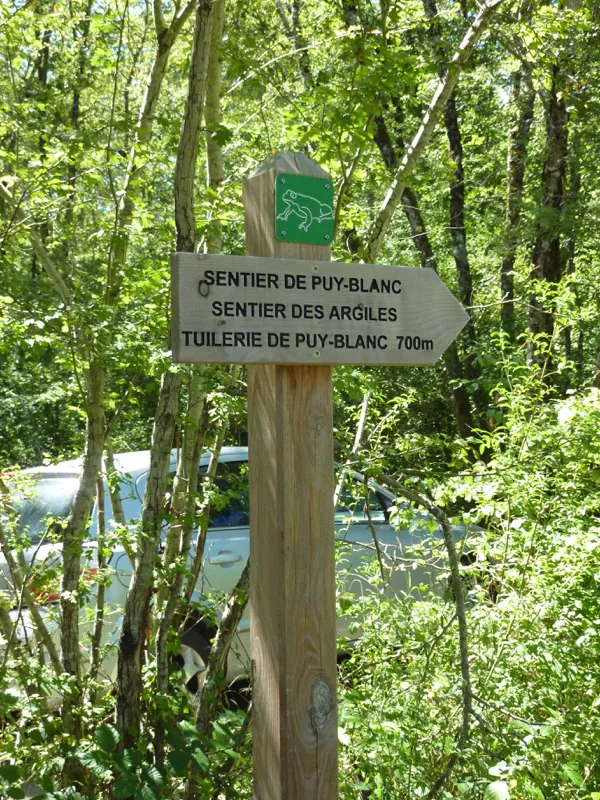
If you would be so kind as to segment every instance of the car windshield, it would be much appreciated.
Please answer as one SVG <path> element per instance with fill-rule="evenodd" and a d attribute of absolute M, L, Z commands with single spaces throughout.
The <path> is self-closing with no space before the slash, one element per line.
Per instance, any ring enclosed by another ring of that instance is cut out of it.
<path fill-rule="evenodd" d="M 22 493 L 18 496 L 14 505 L 16 510 L 19 514 L 18 527 L 18 533 L 27 535 L 32 543 L 38 543 L 47 531 L 50 524 L 64 520 L 69 515 L 79 484 L 79 478 L 57 477 L 55 478 L 44 478 L 37 481 L 31 490 Z"/>

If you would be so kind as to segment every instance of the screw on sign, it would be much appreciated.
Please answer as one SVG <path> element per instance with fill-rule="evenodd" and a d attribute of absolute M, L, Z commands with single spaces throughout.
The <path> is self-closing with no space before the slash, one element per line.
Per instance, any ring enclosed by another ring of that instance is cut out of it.
<path fill-rule="evenodd" d="M 177 254 L 172 259 L 172 329 L 174 361 L 248 363 L 248 420 L 250 472 L 251 656 L 253 679 L 253 750 L 255 800 L 332 800 L 337 797 L 337 724 L 333 465 L 332 364 L 432 365 L 468 321 L 468 315 L 432 270 L 329 263 L 329 243 L 333 236 L 333 192 L 331 176 L 302 154 L 280 153 L 267 160 L 244 183 L 247 257 Z"/>

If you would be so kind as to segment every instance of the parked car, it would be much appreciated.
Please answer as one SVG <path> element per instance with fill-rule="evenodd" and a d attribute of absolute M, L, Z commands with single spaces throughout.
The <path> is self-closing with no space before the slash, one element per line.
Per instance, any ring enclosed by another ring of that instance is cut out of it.
<path fill-rule="evenodd" d="M 426 587 L 439 593 L 443 588 L 440 563 L 433 558 L 428 562 L 415 556 L 415 550 L 432 538 L 441 538 L 441 532 L 433 518 L 415 511 L 411 524 L 397 529 L 390 523 L 390 511 L 406 504 L 378 484 L 369 483 L 367 501 L 362 476 L 351 472 L 344 484 L 335 513 L 335 534 L 342 590 L 360 596 L 376 590 L 364 570 L 365 561 L 376 558 L 374 533 L 389 576 L 385 585 L 376 589 L 396 595 L 416 595 Z M 67 517 L 78 487 L 82 463 L 80 459 L 23 471 L 22 476 L 31 482 L 31 490 L 16 500 L 20 516 L 18 526 L 23 539 L 25 561 L 31 570 L 28 579 L 36 591 L 38 599 L 46 608 L 46 618 L 58 642 L 58 570 L 62 545 L 52 537 L 51 522 Z M 215 483 L 220 492 L 212 505 L 202 568 L 192 600 L 200 602 L 210 597 L 229 595 L 241 574 L 249 554 L 248 452 L 246 447 L 226 447 L 221 450 Z M 103 669 L 106 678 L 115 677 L 116 652 L 126 595 L 132 573 L 132 565 L 124 547 L 116 545 L 108 561 L 111 577 L 105 593 L 105 619 L 103 640 L 108 647 Z M 149 450 L 115 455 L 115 466 L 121 478 L 119 487 L 125 518 L 133 523 L 139 521 L 150 461 Z M 205 668 L 212 630 L 205 620 L 195 619 L 183 635 L 180 657 L 188 687 L 193 690 Z M 229 662 L 229 677 L 234 678 L 247 671 L 249 643 L 249 616 L 246 612 L 239 626 Z M 96 502 L 83 551 L 84 573 L 94 576 L 97 568 L 96 550 L 98 511 Z M 13 592 L 13 602 L 17 603 L 7 562 L 0 553 L 0 590 Z M 19 636 L 24 639 L 32 634 L 26 611 L 15 608 L 11 614 L 20 620 Z M 353 639 L 354 619 L 343 616 L 338 622 L 338 637 Z M 105 482 L 105 519 L 108 530 L 114 525 L 108 488 Z M 43 572 L 51 578 L 55 569 L 54 590 L 44 580 L 36 587 L 36 577 Z M 463 525 L 454 529 L 455 540 L 465 542 L 467 530 Z M 91 621 L 81 620 L 81 636 L 83 642 L 91 628 Z M 201 458 L 200 472 L 207 470 L 210 453 Z M 175 473 L 177 453 L 173 450 L 170 468 Z"/>

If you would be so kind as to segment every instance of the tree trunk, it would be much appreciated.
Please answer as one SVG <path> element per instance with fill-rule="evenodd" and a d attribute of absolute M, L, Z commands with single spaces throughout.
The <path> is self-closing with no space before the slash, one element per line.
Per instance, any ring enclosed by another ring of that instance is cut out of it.
<path fill-rule="evenodd" d="M 61 676 L 63 669 L 59 656 L 41 613 L 37 602 L 27 584 L 30 577 L 26 569 L 24 570 L 16 555 L 9 538 L 6 534 L 0 518 L 0 549 L 8 566 L 14 589 L 14 599 L 21 600 L 29 612 L 33 624 L 34 632 L 38 644 L 46 648 L 52 668 L 57 676 Z M 17 635 L 17 624 L 13 625 L 8 612 L 4 607 L 5 595 L 1 595 L 0 604 L 4 610 L 2 628 L 8 633 L 6 649 L 6 656 Z M 0 495 L 8 494 L 0 478 Z"/>
<path fill-rule="evenodd" d="M 224 179 L 223 154 L 221 145 L 214 135 L 221 125 L 220 102 L 221 80 L 222 67 L 221 48 L 225 22 L 225 0 L 215 0 L 213 8 L 213 18 L 209 58 L 207 71 L 205 112 L 208 186 L 218 194 Z M 209 224 L 209 230 L 207 236 L 207 252 L 212 253 L 220 253 L 222 245 L 222 226 L 218 219 L 212 219 Z M 215 200 L 214 207 L 218 210 L 219 202 Z"/>
<path fill-rule="evenodd" d="M 454 164 L 454 174 L 450 189 L 450 233 L 453 245 L 453 254 L 457 272 L 461 301 L 469 309 L 473 304 L 473 285 L 467 246 L 465 223 L 465 186 L 462 139 L 456 102 L 456 93 L 454 89 L 449 97 L 444 110 L 444 119 L 451 154 Z M 480 427 L 486 427 L 487 396 L 480 386 L 480 371 L 475 363 L 475 355 L 477 344 L 477 337 L 474 323 L 472 318 L 461 335 L 467 352 L 464 362 L 465 374 L 469 381 L 477 387 L 473 392 L 473 396 L 478 418 L 477 422 Z M 423 0 L 424 11 L 430 21 L 429 34 L 438 64 L 438 71 L 441 79 L 447 58 L 441 39 L 441 31 L 438 21 L 438 12 L 435 0 Z"/>
<path fill-rule="evenodd" d="M 135 139 L 129 158 L 129 162 L 121 196 L 121 201 L 116 211 L 114 231 L 112 236 L 109 257 L 109 280 L 107 286 L 107 298 L 110 303 L 118 296 L 126 263 L 131 225 L 135 209 L 134 192 L 142 166 L 139 160 L 141 150 L 151 139 L 161 88 L 172 49 L 183 26 L 191 14 L 194 6 L 194 0 L 189 0 L 179 13 L 175 13 L 168 27 L 164 24 L 160 0 L 154 4 L 156 37 L 157 42 L 155 54 L 140 111 Z"/>
<path fill-rule="evenodd" d="M 285 35 L 291 45 L 298 54 L 298 65 L 300 76 L 307 91 L 314 87 L 314 80 L 312 74 L 309 54 L 306 49 L 307 42 L 302 32 L 300 21 L 301 4 L 300 0 L 292 0 L 287 5 L 281 0 L 276 0 L 276 8 L 282 23 L 282 28 Z"/>
<path fill-rule="evenodd" d="M 91 643 L 91 668 L 90 672 L 92 681 L 95 681 L 101 664 L 101 643 L 104 624 L 105 596 L 105 590 L 104 571 L 106 567 L 106 558 L 104 552 L 106 545 L 106 539 L 104 491 L 104 481 L 101 474 L 97 480 L 96 490 L 97 508 L 97 587 L 95 617 Z"/>
<path fill-rule="evenodd" d="M 206 392 L 202 372 L 198 369 L 191 368 L 190 375 L 188 406 L 183 433 L 183 444 L 173 485 L 170 513 L 172 520 L 168 526 L 164 563 L 168 584 L 160 589 L 159 598 L 162 607 L 156 646 L 157 670 L 157 692 L 159 696 L 167 696 L 169 681 L 168 638 L 182 590 L 184 578 L 183 568 L 187 565 L 196 514 L 196 497 L 199 474 L 199 464 L 203 448 L 205 428 L 202 424 L 206 409 Z M 155 751 L 156 763 L 159 768 L 164 768 L 164 730 L 162 720 L 159 716 L 155 726 Z"/>
<path fill-rule="evenodd" d="M 181 373 L 167 371 L 163 376 L 153 430 L 151 450 L 151 460 L 144 497 L 138 544 L 138 557 L 125 605 L 123 624 L 119 645 L 117 688 L 117 724 L 122 736 L 122 746 L 127 747 L 132 746 L 139 732 L 142 654 L 146 636 L 150 601 L 153 588 L 153 570 L 158 551 L 162 522 L 164 517 L 168 472 L 181 383 Z"/>
<path fill-rule="evenodd" d="M 600 344 L 599 344 L 596 351 L 595 368 L 595 374 L 593 380 L 593 384 L 592 384 L 595 388 L 600 389 Z"/>
<path fill-rule="evenodd" d="M 206 740 L 211 736 L 211 726 L 222 706 L 222 697 L 225 684 L 228 656 L 230 648 L 248 601 L 250 561 L 248 561 L 225 607 L 221 621 L 211 649 L 201 696 L 196 715 L 196 723 L 199 733 Z M 195 800 L 198 796 L 195 784 L 195 775 L 194 762 L 192 762 L 192 769 L 184 795 L 184 800 Z"/>
<path fill-rule="evenodd" d="M 563 205 L 567 147 L 567 106 L 566 99 L 560 88 L 560 68 L 557 64 L 553 69 L 546 124 L 546 152 L 543 173 L 543 193 L 538 225 L 538 231 L 533 254 L 533 267 L 531 278 L 535 281 L 559 283 L 561 276 L 560 239 L 561 209 Z M 543 366 L 551 364 L 550 352 L 555 322 L 552 307 L 539 300 L 534 284 L 529 305 L 529 330 L 528 355 L 530 362 Z"/>
<path fill-rule="evenodd" d="M 369 239 L 364 250 L 364 260 L 369 263 L 375 262 L 388 228 L 406 185 L 406 181 L 416 165 L 434 130 L 458 81 L 461 73 L 480 37 L 488 27 L 495 11 L 503 0 L 486 0 L 481 10 L 472 24 L 448 65 L 445 75 L 440 80 L 419 128 L 394 176 L 392 182 L 369 234 Z"/>
<path fill-rule="evenodd" d="M 198 0 L 187 92 L 183 123 L 178 147 L 174 183 L 175 217 L 177 233 L 177 252 L 194 252 L 196 247 L 196 223 L 194 213 L 194 190 L 200 126 L 204 107 L 208 61 L 211 39 L 212 18 L 213 0 Z"/>
<path fill-rule="evenodd" d="M 79 583 L 81 575 L 81 555 L 87 524 L 93 505 L 97 479 L 101 472 L 105 433 L 104 416 L 104 396 L 105 370 L 103 366 L 92 362 L 88 371 L 86 408 L 87 418 L 86 442 L 81 479 L 72 509 L 62 534 L 62 565 L 63 569 L 61 592 L 61 641 L 63 669 L 71 678 L 63 700 L 63 724 L 66 732 L 78 738 L 82 735 L 82 692 L 80 680 L 79 605 Z M 68 768 L 65 777 L 69 779 Z"/>
<path fill-rule="evenodd" d="M 571 136 L 569 164 L 570 184 L 567 196 L 569 227 L 569 234 L 566 241 L 566 273 L 571 276 L 575 273 L 576 242 L 578 234 L 578 205 L 580 197 L 581 183 L 580 144 L 579 133 L 576 129 Z M 573 353 L 572 336 L 572 326 L 568 325 L 564 331 L 565 356 L 567 361 L 571 361 L 575 356 L 577 377 L 581 381 L 582 363 L 580 356 L 582 348 L 582 330 L 581 323 L 579 323 L 579 335 L 575 354 Z M 577 309 L 581 311 L 581 300 L 579 290 L 576 283 L 574 287 Z"/>
<path fill-rule="evenodd" d="M 85 15 L 80 24 L 74 27 L 74 37 L 73 46 L 77 51 L 77 70 L 74 83 L 70 115 L 70 121 L 73 132 L 77 135 L 80 125 L 81 101 L 81 92 L 85 77 L 88 61 L 88 50 L 91 19 L 92 0 L 87 0 Z M 77 164 L 76 157 L 73 153 L 69 158 L 68 171 L 68 180 L 70 188 L 68 203 L 65 216 L 67 223 L 71 223 L 73 219 L 73 208 L 75 201 L 75 187 L 77 176 Z M 69 239 L 64 244 L 65 258 L 68 258 Z M 78 29 L 79 37 L 75 36 Z"/>
<path fill-rule="evenodd" d="M 501 267 L 500 282 L 502 303 L 501 308 L 501 319 L 502 329 L 512 343 L 515 339 L 514 300 L 514 277 L 513 273 L 517 247 L 523 195 L 525 167 L 534 109 L 535 94 L 530 74 L 524 71 L 528 68 L 524 66 L 513 75 L 513 98 L 516 116 L 509 133 L 507 173 L 506 224 L 506 240 Z"/>
<path fill-rule="evenodd" d="M 168 471 L 181 383 L 181 374 L 169 371 L 163 377 L 154 427 L 151 454 L 151 462 L 144 499 L 137 563 L 127 598 L 119 650 L 117 698 L 117 722 L 122 735 L 122 746 L 130 746 L 139 732 L 141 683 L 141 664 L 153 584 L 153 566 L 158 547 L 167 486 Z M 196 246 L 196 228 L 194 212 L 194 189 L 199 136 L 204 104 L 213 7 L 211 0 L 198 0 L 191 56 L 187 96 L 176 161 L 174 193 L 177 234 L 177 250 L 194 253 Z M 156 16 L 157 32 L 162 29 L 161 18 Z"/>
<path fill-rule="evenodd" d="M 444 353 L 443 358 L 450 383 L 454 405 L 455 421 L 459 435 L 464 438 L 470 435 L 473 427 L 473 422 L 469 395 L 463 383 L 464 373 L 456 342 L 452 342 Z M 401 197 L 402 206 L 410 227 L 412 240 L 419 254 L 422 267 L 438 270 L 437 262 L 421 212 L 417 195 L 407 186 Z M 397 169 L 397 152 L 404 150 L 404 142 L 399 134 L 396 138 L 396 146 L 393 144 L 384 118 L 380 115 L 375 119 L 376 129 L 374 138 L 385 164 L 392 173 Z M 394 98 L 393 102 L 397 110 L 396 117 L 400 116 L 399 102 Z"/>

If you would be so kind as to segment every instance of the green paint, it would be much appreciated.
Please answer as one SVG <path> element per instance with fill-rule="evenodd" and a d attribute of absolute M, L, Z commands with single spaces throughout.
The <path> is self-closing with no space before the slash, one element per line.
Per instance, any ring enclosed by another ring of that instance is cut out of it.
<path fill-rule="evenodd" d="M 334 228 L 333 215 L 333 206 L 334 194 L 331 180 L 295 174 L 277 174 L 276 182 L 275 225 L 277 239 L 282 241 L 326 245 L 332 244 Z"/>

